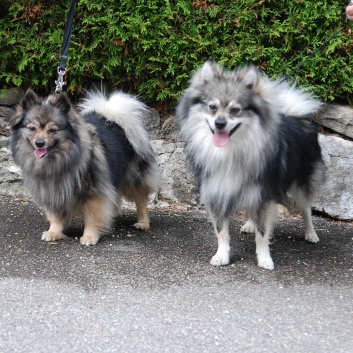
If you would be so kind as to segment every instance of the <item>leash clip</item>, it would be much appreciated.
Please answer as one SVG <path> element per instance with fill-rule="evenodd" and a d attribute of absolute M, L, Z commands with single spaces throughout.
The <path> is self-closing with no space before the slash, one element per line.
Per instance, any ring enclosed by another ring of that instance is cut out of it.
<path fill-rule="evenodd" d="M 62 70 L 61 71 L 59 66 L 57 70 L 58 75 L 58 79 L 56 80 L 55 81 L 56 86 L 55 93 L 60 94 L 62 90 L 62 87 L 67 84 L 66 83 L 64 80 L 64 76 L 66 73 L 66 69 Z"/>

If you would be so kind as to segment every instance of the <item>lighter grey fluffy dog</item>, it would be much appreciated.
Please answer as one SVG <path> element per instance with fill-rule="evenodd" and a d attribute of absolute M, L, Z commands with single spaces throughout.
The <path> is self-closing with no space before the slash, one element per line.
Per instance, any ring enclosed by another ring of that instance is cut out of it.
<path fill-rule="evenodd" d="M 298 88 L 291 87 L 285 82 L 274 81 L 263 75 L 253 66 L 228 71 L 213 62 L 206 62 L 193 76 L 176 110 L 176 115 L 181 135 L 186 143 L 186 152 L 195 174 L 201 197 L 211 217 L 218 240 L 218 250 L 211 260 L 211 264 L 215 266 L 227 265 L 230 261 L 230 246 L 229 223 L 232 215 L 235 211 L 246 210 L 250 216 L 249 221 L 242 227 L 242 231 L 255 232 L 257 263 L 261 268 L 272 270 L 274 266 L 269 247 L 277 203 L 294 205 L 301 211 L 305 225 L 305 240 L 318 243 L 319 239 L 314 229 L 311 216 L 311 203 L 316 192 L 324 180 L 325 170 L 318 141 L 316 128 L 311 124 L 310 115 L 318 111 L 322 104 L 311 95 Z"/>

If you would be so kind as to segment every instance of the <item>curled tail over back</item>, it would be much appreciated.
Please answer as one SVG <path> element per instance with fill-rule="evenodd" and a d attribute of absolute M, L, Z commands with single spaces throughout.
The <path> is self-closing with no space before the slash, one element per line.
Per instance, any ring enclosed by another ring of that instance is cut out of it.
<path fill-rule="evenodd" d="M 156 160 L 156 156 L 151 146 L 149 136 L 145 128 L 144 118 L 146 118 L 149 108 L 143 103 L 131 95 L 119 91 L 114 93 L 107 97 L 103 92 L 88 92 L 86 96 L 79 105 L 83 114 L 94 112 L 98 115 L 119 125 L 124 131 L 127 138 L 134 150 L 138 158 L 137 162 L 131 164 L 128 171 L 128 181 L 133 184 L 137 180 L 144 180 L 143 183 L 146 193 L 156 192 L 161 183 L 161 174 Z M 143 161 L 144 166 L 142 169 L 139 161 Z M 125 193 L 129 194 L 130 190 Z"/>
<path fill-rule="evenodd" d="M 282 79 L 273 80 L 264 74 L 258 74 L 258 78 L 256 92 L 274 111 L 275 114 L 282 114 L 293 117 L 302 117 L 317 113 L 322 108 L 323 104 L 309 91 L 295 85 L 291 85 L 286 81 L 280 80 Z"/>
<path fill-rule="evenodd" d="M 143 103 L 131 95 L 119 91 L 115 92 L 108 97 L 103 92 L 94 92 L 90 91 L 82 101 L 79 106 L 83 114 L 95 111 L 96 113 L 117 124 L 124 130 L 127 138 L 135 151 L 141 158 L 149 160 L 155 158 L 154 153 L 150 144 L 149 137 L 144 125 L 144 118 L 146 117 L 149 108 Z"/>
<path fill-rule="evenodd" d="M 318 112 L 324 104 L 314 97 L 314 95 L 309 92 L 307 92 L 300 88 L 295 86 L 296 85 L 290 86 L 287 82 L 283 82 L 278 84 L 279 92 L 279 99 L 282 104 L 280 113 L 290 116 L 297 117 L 307 116 Z"/>

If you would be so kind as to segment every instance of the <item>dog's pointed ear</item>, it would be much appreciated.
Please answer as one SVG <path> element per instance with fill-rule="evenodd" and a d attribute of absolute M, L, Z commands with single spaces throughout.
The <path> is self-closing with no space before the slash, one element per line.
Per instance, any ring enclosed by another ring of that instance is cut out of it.
<path fill-rule="evenodd" d="M 244 69 L 244 72 L 243 81 L 246 87 L 250 90 L 256 88 L 259 80 L 259 73 L 257 69 L 254 65 L 250 65 Z"/>
<path fill-rule="evenodd" d="M 24 111 L 29 109 L 34 105 L 38 104 L 39 102 L 40 101 L 38 96 L 30 89 L 29 88 L 26 92 L 19 105 Z"/>
<path fill-rule="evenodd" d="M 71 107 L 71 103 L 66 93 L 62 92 L 59 96 L 57 102 L 57 107 L 60 108 L 61 111 L 66 114 L 70 111 Z"/>
<path fill-rule="evenodd" d="M 193 85 L 202 85 L 206 84 L 211 81 L 216 77 L 220 77 L 223 73 L 223 69 L 218 65 L 214 62 L 210 61 L 206 61 L 202 67 L 196 71 L 196 72 L 193 77 L 192 82 Z"/>
<path fill-rule="evenodd" d="M 23 119 L 24 118 L 24 114 L 18 113 L 16 114 L 15 114 L 9 118 L 9 124 L 12 129 L 15 129 L 17 125 L 19 125 Z"/>
<path fill-rule="evenodd" d="M 40 100 L 38 96 L 30 89 L 28 89 L 18 105 L 16 111 L 13 116 L 10 117 L 9 122 L 11 129 L 15 129 L 16 126 L 20 124 L 24 117 L 26 111 L 30 109 L 31 107 L 40 103 Z"/>
<path fill-rule="evenodd" d="M 52 95 L 48 97 L 46 103 L 47 103 L 57 108 L 62 112 L 65 114 L 66 114 L 70 111 L 71 107 L 71 103 L 69 99 L 66 94 L 67 93 L 62 92 L 58 95 Z"/>

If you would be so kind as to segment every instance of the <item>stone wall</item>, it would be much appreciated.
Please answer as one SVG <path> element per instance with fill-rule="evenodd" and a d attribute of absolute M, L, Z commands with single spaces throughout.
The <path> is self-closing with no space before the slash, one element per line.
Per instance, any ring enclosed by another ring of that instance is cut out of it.
<path fill-rule="evenodd" d="M 317 123 L 325 128 L 327 131 L 319 136 L 319 141 L 322 148 L 322 153 L 327 169 L 327 179 L 313 206 L 315 210 L 322 212 L 334 218 L 344 220 L 353 220 L 353 109 L 344 106 L 334 105 L 327 105 L 323 111 L 314 119 Z"/>
<path fill-rule="evenodd" d="M 313 206 L 315 210 L 336 219 L 345 220 L 353 220 L 353 108 L 334 105 L 327 105 L 325 109 L 315 118 L 316 122 L 323 127 L 319 137 L 324 159 L 327 167 L 327 181 L 320 191 Z M 151 113 L 147 118 L 147 125 L 163 176 L 163 185 L 157 197 L 159 203 L 181 203 L 191 206 L 200 206 L 198 200 L 198 194 L 191 171 L 185 158 L 183 142 L 179 138 L 175 128 L 173 117 L 162 120 L 157 111 L 151 109 Z M 19 169 L 13 163 L 10 151 L 10 140 L 7 122 L 12 110 L 0 100 L 0 194 L 19 196 L 28 196 L 23 187 Z"/>

